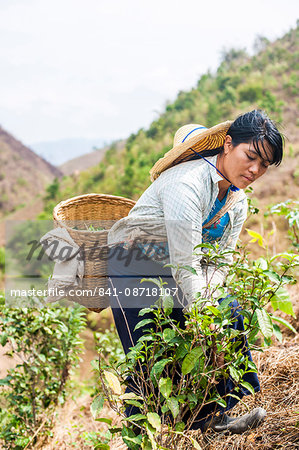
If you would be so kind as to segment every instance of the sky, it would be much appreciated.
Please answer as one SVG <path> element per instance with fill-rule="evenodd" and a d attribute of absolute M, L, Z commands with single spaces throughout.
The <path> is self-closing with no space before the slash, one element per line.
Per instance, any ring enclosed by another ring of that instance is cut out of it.
<path fill-rule="evenodd" d="M 173 101 L 180 90 L 189 90 L 208 69 L 215 70 L 220 60 L 222 50 L 232 48 L 246 48 L 250 53 L 256 36 L 261 35 L 271 40 L 281 36 L 297 23 L 299 9 L 297 1 L 260 0 L 242 1 L 160 0 L 0 0 L 0 125 L 27 145 L 42 141 L 52 141 L 67 138 L 101 139 L 106 140 L 125 138 L 142 127 L 147 127 L 164 109 L 167 101 Z"/>

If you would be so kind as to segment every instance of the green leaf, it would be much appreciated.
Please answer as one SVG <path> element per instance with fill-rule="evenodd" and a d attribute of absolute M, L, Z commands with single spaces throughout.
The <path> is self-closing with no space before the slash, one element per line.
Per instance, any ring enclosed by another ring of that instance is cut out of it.
<path fill-rule="evenodd" d="M 259 325 L 261 331 L 265 338 L 267 339 L 271 337 L 273 333 L 273 326 L 271 318 L 269 314 L 263 309 L 257 309 L 256 312 Z"/>
<path fill-rule="evenodd" d="M 151 308 L 143 308 L 143 309 L 139 311 L 138 316 L 142 316 L 148 313 L 150 313 L 154 310 Z"/>
<path fill-rule="evenodd" d="M 225 408 L 227 405 L 226 401 L 220 397 L 218 399 L 217 397 L 216 403 Z"/>
<path fill-rule="evenodd" d="M 238 372 L 233 366 L 229 366 L 229 369 L 230 375 L 235 381 L 239 381 L 240 377 L 239 373 Z"/>
<path fill-rule="evenodd" d="M 167 342 L 171 341 L 175 336 L 175 330 L 170 328 L 166 328 L 163 332 L 163 339 Z"/>
<path fill-rule="evenodd" d="M 148 421 L 153 427 L 154 428 L 159 431 L 161 428 L 161 421 L 160 417 L 157 413 L 149 412 L 148 411 L 147 416 Z"/>
<path fill-rule="evenodd" d="M 184 432 L 183 431 L 185 427 L 185 423 L 181 421 L 181 422 L 176 423 L 175 426 L 175 430 L 180 432 Z"/>
<path fill-rule="evenodd" d="M 168 377 L 166 378 L 161 378 L 159 381 L 159 388 L 161 393 L 166 399 L 170 396 L 172 389 L 172 380 Z"/>
<path fill-rule="evenodd" d="M 290 263 L 291 262 L 295 259 L 296 259 L 296 255 L 295 255 L 291 253 L 280 253 L 275 255 L 270 259 L 271 264 L 275 259 L 282 257 L 281 258 L 287 259 Z"/>
<path fill-rule="evenodd" d="M 132 400 L 130 399 L 139 400 L 143 400 L 141 396 L 139 396 L 133 392 L 127 392 L 129 393 L 125 393 L 120 396 L 120 399 L 123 400 Z"/>
<path fill-rule="evenodd" d="M 269 270 L 264 270 L 264 274 L 268 276 L 270 280 L 276 283 L 280 283 L 281 282 L 281 278 L 280 277 L 276 272 Z"/>
<path fill-rule="evenodd" d="M 91 412 L 94 419 L 95 419 L 99 412 L 103 407 L 104 403 L 105 400 L 103 395 L 101 394 L 94 398 L 94 399 L 91 404 L 90 409 Z"/>
<path fill-rule="evenodd" d="M 154 380 L 157 378 L 159 378 L 163 371 L 163 370 L 168 363 L 172 360 L 171 358 L 167 358 L 167 359 L 156 362 L 152 368 L 150 374 L 151 379 Z"/>
<path fill-rule="evenodd" d="M 131 415 L 125 420 L 135 422 L 146 419 L 146 416 L 142 414 L 133 414 L 135 415 Z"/>
<path fill-rule="evenodd" d="M 175 353 L 176 359 L 180 359 L 184 358 L 184 357 L 188 352 L 187 343 L 185 342 L 181 342 L 177 348 Z"/>
<path fill-rule="evenodd" d="M 187 397 L 189 401 L 190 402 L 196 404 L 198 403 L 198 399 L 196 395 L 196 394 L 189 392 L 191 393 L 188 393 Z"/>
<path fill-rule="evenodd" d="M 155 429 L 148 423 L 149 424 L 145 424 L 146 431 L 152 446 L 151 448 L 152 450 L 156 450 L 157 449 L 157 445 L 155 439 L 154 440 L 154 435 Z"/>
<path fill-rule="evenodd" d="M 110 426 L 112 422 L 112 419 L 104 418 L 96 418 L 95 421 L 96 421 L 109 424 Z"/>
<path fill-rule="evenodd" d="M 250 240 L 250 242 L 258 242 L 258 245 L 263 248 L 265 248 L 263 242 L 263 237 L 258 233 L 252 230 L 246 228 L 246 230 L 248 233 L 253 239 Z"/>
<path fill-rule="evenodd" d="M 166 295 L 162 297 L 162 304 L 165 314 L 167 315 L 171 314 L 171 313 L 173 309 L 174 301 L 173 303 L 173 298 L 170 296 L 166 296 Z"/>
<path fill-rule="evenodd" d="M 240 385 L 241 384 L 244 388 L 245 387 L 253 396 L 255 393 L 254 389 L 251 384 L 245 381 L 241 381 Z"/>
<path fill-rule="evenodd" d="M 293 317 L 296 317 L 293 308 L 292 302 L 289 295 L 288 291 L 284 288 L 280 287 L 275 293 L 273 297 L 271 297 L 271 304 L 275 312 L 278 309 Z"/>
<path fill-rule="evenodd" d="M 288 322 L 285 319 L 272 315 L 272 320 L 274 320 L 279 323 L 280 323 L 290 329 L 293 333 L 297 334 L 297 332 L 295 328 Z"/>
<path fill-rule="evenodd" d="M 280 343 L 281 343 L 283 339 L 281 330 L 280 329 L 278 325 L 274 324 L 273 323 L 273 328 L 274 334 Z"/>
<path fill-rule="evenodd" d="M 197 275 L 197 271 L 192 267 L 188 265 L 185 265 L 181 267 L 181 268 L 186 270 L 190 272 L 195 275 Z"/>
<path fill-rule="evenodd" d="M 161 287 L 161 281 L 157 279 L 151 278 L 145 278 L 141 280 L 141 283 L 146 282 L 151 282 L 155 284 L 159 287 Z"/>
<path fill-rule="evenodd" d="M 30 437 L 20 437 L 16 439 L 14 443 L 16 447 L 17 446 L 22 448 L 26 447 L 26 446 L 29 442 L 30 441 Z"/>
<path fill-rule="evenodd" d="M 132 449 L 136 449 L 136 445 L 138 446 L 137 448 L 140 448 L 140 445 L 142 441 L 142 437 L 140 434 L 139 436 L 135 436 L 133 437 L 127 436 L 123 437 L 123 439 L 125 443 L 128 447 Z M 133 444 L 133 446 L 130 445 Z"/>
<path fill-rule="evenodd" d="M 218 306 L 217 308 L 221 311 L 227 308 L 230 304 L 235 299 L 234 296 L 227 296 Z"/>
<path fill-rule="evenodd" d="M 121 432 L 122 438 L 125 443 L 128 447 L 128 448 L 136 450 L 140 448 L 141 441 L 139 437 L 138 443 L 135 442 L 136 437 L 132 429 L 128 427 L 126 427 L 123 423 L 123 427 Z M 131 416 L 127 418 L 127 421 L 130 421 Z M 133 442 L 130 440 L 133 439 Z"/>
<path fill-rule="evenodd" d="M 39 354 L 38 357 L 42 362 L 46 362 L 46 356 L 43 354 Z"/>
<path fill-rule="evenodd" d="M 142 440 L 142 444 L 141 446 L 142 450 L 152 450 L 152 446 L 150 441 L 148 437 L 149 436 L 144 435 Z"/>
<path fill-rule="evenodd" d="M 206 306 L 207 309 L 211 312 L 212 312 L 214 316 L 220 316 L 221 314 L 221 312 L 215 307 L 211 305 Z"/>
<path fill-rule="evenodd" d="M 3 333 L 2 333 L 0 337 L 0 342 L 1 346 L 5 346 L 7 342 L 8 338 L 7 334 Z"/>
<path fill-rule="evenodd" d="M 154 320 L 152 319 L 146 319 L 142 320 L 135 326 L 134 331 L 150 323 L 154 323 Z"/>
<path fill-rule="evenodd" d="M 201 347 L 195 347 L 186 355 L 183 361 L 182 366 L 182 375 L 186 375 L 191 372 L 194 367 L 196 363 L 203 354 L 203 351 Z"/>
<path fill-rule="evenodd" d="M 171 397 L 167 399 L 167 404 L 174 418 L 176 418 L 178 416 L 179 412 L 179 405 L 178 401 L 175 397 Z"/>
<path fill-rule="evenodd" d="M 133 399 L 131 400 L 126 400 L 125 403 L 127 405 L 131 405 L 135 406 L 139 408 L 142 408 L 143 407 L 143 403 L 139 402 L 141 401 L 133 400 Z"/>
<path fill-rule="evenodd" d="M 109 431 L 111 434 L 115 434 L 121 432 L 122 430 L 122 428 L 115 426 L 111 427 L 109 427 Z"/>

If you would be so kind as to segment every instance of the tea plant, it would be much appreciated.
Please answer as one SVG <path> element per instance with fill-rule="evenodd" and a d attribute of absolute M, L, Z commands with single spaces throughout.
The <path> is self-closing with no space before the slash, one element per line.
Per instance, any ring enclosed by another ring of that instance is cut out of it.
<path fill-rule="evenodd" d="M 291 301 L 284 286 L 296 282 L 289 273 L 298 265 L 298 256 L 286 253 L 269 258 L 261 258 L 257 261 L 249 262 L 246 251 L 235 252 L 237 261 L 228 268 L 227 286 L 212 291 L 208 303 L 206 296 L 199 296 L 190 309 L 185 312 L 185 324 L 180 324 L 172 319 L 173 299 L 166 295 L 162 296 L 157 304 L 140 311 L 140 321 L 136 328 L 143 327 L 143 335 L 127 355 L 125 360 L 116 365 L 101 363 L 99 369 L 99 376 L 104 395 L 100 393 L 94 400 L 92 407 L 94 416 L 98 418 L 105 398 L 111 407 L 122 419 L 122 428 L 110 427 L 111 434 L 120 432 L 124 441 L 129 448 L 135 449 L 176 448 L 182 438 L 189 440 L 195 448 L 200 448 L 198 443 L 188 433 L 198 416 L 207 406 L 212 404 L 223 409 L 232 401 L 243 398 L 244 390 L 254 395 L 254 389 L 247 380 L 247 374 L 257 371 L 255 365 L 243 351 L 245 337 L 249 341 L 251 349 L 261 349 L 256 344 L 256 336 L 260 335 L 263 340 L 263 345 L 270 345 L 273 334 L 281 340 L 281 333 L 278 323 L 296 331 L 289 323 L 264 308 L 271 303 L 274 312 L 277 308 L 294 316 Z M 203 244 L 194 249 L 201 252 L 207 263 L 223 269 L 226 264 L 217 247 L 210 244 Z M 240 306 L 237 313 L 243 316 L 245 330 L 238 330 L 234 325 L 236 317 L 232 316 L 231 304 L 232 300 L 237 300 Z M 233 387 L 227 395 L 220 394 L 220 386 L 223 379 L 232 381 Z M 162 290 L 163 286 L 162 280 L 153 280 Z M 274 267 L 275 260 L 279 260 L 279 264 Z"/>
<path fill-rule="evenodd" d="M 79 356 L 82 349 L 82 342 L 79 337 L 79 333 L 85 325 L 84 309 L 80 307 L 72 308 L 43 308 L 39 310 L 25 307 L 16 309 L 9 308 L 2 306 L 0 321 L 0 343 L 7 349 L 6 354 L 14 358 L 17 367 L 8 370 L 7 376 L 0 380 L 0 416 L 1 424 L 0 437 L 3 441 L 3 448 L 10 448 L 21 449 L 35 442 L 36 436 L 51 426 L 51 416 L 57 404 L 64 402 L 66 395 L 66 384 L 71 368 L 78 364 Z"/>

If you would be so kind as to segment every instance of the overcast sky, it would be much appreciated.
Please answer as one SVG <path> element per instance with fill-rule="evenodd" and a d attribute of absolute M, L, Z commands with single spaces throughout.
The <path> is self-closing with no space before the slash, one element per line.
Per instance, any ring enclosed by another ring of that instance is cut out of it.
<path fill-rule="evenodd" d="M 179 91 L 193 87 L 202 73 L 217 67 L 222 48 L 245 47 L 251 52 L 255 36 L 259 34 L 271 39 L 281 36 L 296 24 L 296 20 L 299 16 L 298 2 L 291 0 L 209 1 L 187 0 L 0 0 L 0 124 L 27 145 L 36 142 L 78 137 L 112 139 L 123 138 L 142 127 L 146 127 L 164 108 L 167 100 L 173 100 Z"/>

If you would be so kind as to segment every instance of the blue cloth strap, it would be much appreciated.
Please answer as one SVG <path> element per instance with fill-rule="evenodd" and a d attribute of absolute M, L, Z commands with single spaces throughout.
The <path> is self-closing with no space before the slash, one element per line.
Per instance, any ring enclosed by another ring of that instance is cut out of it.
<path fill-rule="evenodd" d="M 201 126 L 203 127 L 198 127 L 192 130 L 186 135 L 182 141 L 182 143 L 186 140 L 189 135 L 195 131 L 201 129 L 206 129 L 208 128 Z"/>

